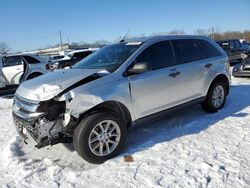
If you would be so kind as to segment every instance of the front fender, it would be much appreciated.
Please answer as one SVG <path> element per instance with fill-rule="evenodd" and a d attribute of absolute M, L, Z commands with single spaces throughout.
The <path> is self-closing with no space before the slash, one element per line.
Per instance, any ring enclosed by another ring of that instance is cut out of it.
<path fill-rule="evenodd" d="M 134 120 L 135 119 L 132 102 L 129 86 L 127 79 L 122 79 L 120 80 L 114 81 L 107 84 L 99 85 L 96 87 L 88 90 L 84 90 L 84 87 L 71 91 L 74 93 L 74 97 L 70 102 L 67 107 L 67 111 L 73 116 L 78 119 L 80 115 L 98 105 L 102 103 L 111 101 L 120 103 L 124 105 L 128 110 L 131 116 L 132 120 Z"/>
<path fill-rule="evenodd" d="M 67 109 L 71 115 L 75 117 L 75 118 L 79 118 L 80 115 L 90 109 L 103 102 L 105 101 L 101 98 L 101 97 L 90 94 L 81 94 L 72 100 L 67 107 Z"/>

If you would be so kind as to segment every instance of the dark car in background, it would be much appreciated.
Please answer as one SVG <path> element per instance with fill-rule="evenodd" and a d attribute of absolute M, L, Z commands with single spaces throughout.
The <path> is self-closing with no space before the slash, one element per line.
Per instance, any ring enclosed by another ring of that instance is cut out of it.
<path fill-rule="evenodd" d="M 248 57 L 246 58 L 250 58 L 250 42 L 246 41 L 244 41 L 241 43 L 243 50 L 244 48 L 245 53 Z"/>
<path fill-rule="evenodd" d="M 250 77 L 250 58 L 249 58 L 245 60 L 240 64 L 234 66 L 232 71 L 232 75 L 235 77 Z"/>
<path fill-rule="evenodd" d="M 243 59 L 244 59 L 248 56 L 245 56 L 250 54 L 250 50 L 246 49 L 238 39 L 230 39 L 232 40 L 227 40 L 217 41 L 217 45 L 218 43 L 225 51 L 228 54 L 229 58 L 230 65 L 234 65 L 238 63 L 241 63 Z"/>

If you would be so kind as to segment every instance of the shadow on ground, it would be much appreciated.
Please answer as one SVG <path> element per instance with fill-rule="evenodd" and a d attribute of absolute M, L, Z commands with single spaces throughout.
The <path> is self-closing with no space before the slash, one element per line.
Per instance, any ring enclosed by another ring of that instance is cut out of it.
<path fill-rule="evenodd" d="M 238 85 L 233 87 L 232 87 L 226 103 L 224 108 L 217 113 L 212 114 L 204 112 L 199 105 L 184 109 L 176 113 L 162 118 L 157 120 L 157 121 L 138 126 L 132 129 L 129 133 L 126 146 L 123 153 L 132 154 L 146 149 L 153 146 L 158 143 L 170 141 L 179 137 L 191 134 L 196 134 L 206 129 L 217 122 L 231 116 L 232 117 L 244 117 L 250 114 L 241 111 L 246 107 L 250 106 L 250 85 Z"/>

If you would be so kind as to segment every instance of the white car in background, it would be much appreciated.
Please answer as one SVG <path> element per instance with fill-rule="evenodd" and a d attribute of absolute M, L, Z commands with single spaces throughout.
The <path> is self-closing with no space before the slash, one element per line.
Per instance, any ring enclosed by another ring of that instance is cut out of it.
<path fill-rule="evenodd" d="M 63 58 L 58 60 L 52 61 L 51 65 L 51 69 L 63 69 L 63 68 L 72 66 L 79 62 L 83 59 L 87 57 L 89 55 L 98 50 L 100 49 L 98 48 L 86 48 L 88 49 L 75 50 L 70 52 Z"/>
<path fill-rule="evenodd" d="M 44 74 L 48 72 L 50 72 L 50 65 L 47 58 L 44 55 L 44 57 L 34 54 L 18 54 L 14 55 L 8 55 L 0 57 L 0 88 L 5 88 L 9 86 L 16 86 L 20 84 L 22 82 L 39 76 Z"/>
<path fill-rule="evenodd" d="M 54 55 L 49 57 L 49 61 L 51 62 L 62 59 L 66 56 L 63 55 Z"/>

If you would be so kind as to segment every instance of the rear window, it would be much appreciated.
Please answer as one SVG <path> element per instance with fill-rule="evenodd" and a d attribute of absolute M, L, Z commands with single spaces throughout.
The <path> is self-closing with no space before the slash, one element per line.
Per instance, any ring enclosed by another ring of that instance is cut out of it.
<path fill-rule="evenodd" d="M 190 39 L 181 39 L 179 40 L 173 40 L 172 42 L 175 53 L 179 64 L 192 62 L 204 59 L 206 59 L 206 55 L 201 51 L 200 50 L 198 44 L 194 41 L 196 40 Z"/>
<path fill-rule="evenodd" d="M 203 51 L 207 56 L 209 58 L 220 56 L 221 54 L 218 49 L 211 44 L 207 41 L 203 40 L 197 40 L 199 43 L 201 51 Z"/>

